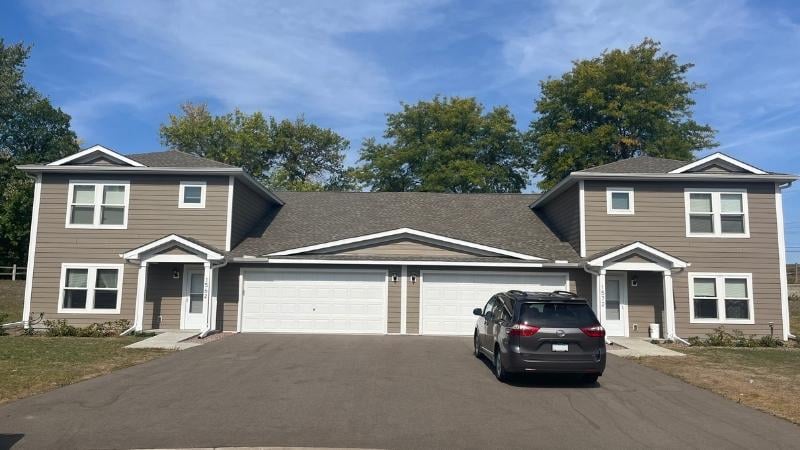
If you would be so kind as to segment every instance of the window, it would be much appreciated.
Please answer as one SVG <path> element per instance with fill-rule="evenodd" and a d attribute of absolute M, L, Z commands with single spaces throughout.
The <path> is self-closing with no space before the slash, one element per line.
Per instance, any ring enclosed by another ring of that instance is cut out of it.
<path fill-rule="evenodd" d="M 633 188 L 607 188 L 606 192 L 607 194 L 607 214 L 625 214 L 629 215 L 634 214 L 634 193 Z"/>
<path fill-rule="evenodd" d="M 114 314 L 119 313 L 123 270 L 123 265 L 109 264 L 70 264 L 62 264 L 59 303 L 58 313 L 105 313 Z"/>
<path fill-rule="evenodd" d="M 198 181 L 183 181 L 180 182 L 179 199 L 179 208 L 205 208 L 206 190 L 206 183 Z"/>
<path fill-rule="evenodd" d="M 691 323 L 732 323 L 749 324 L 754 323 L 753 313 L 752 274 L 723 274 L 689 273 Z"/>
<path fill-rule="evenodd" d="M 715 191 L 687 189 L 685 195 L 687 237 L 749 237 L 746 190 L 715 190 Z"/>
<path fill-rule="evenodd" d="M 70 181 L 69 186 L 66 228 L 100 228 L 123 229 L 127 228 L 127 217 L 129 198 L 129 183 L 116 181 Z"/>

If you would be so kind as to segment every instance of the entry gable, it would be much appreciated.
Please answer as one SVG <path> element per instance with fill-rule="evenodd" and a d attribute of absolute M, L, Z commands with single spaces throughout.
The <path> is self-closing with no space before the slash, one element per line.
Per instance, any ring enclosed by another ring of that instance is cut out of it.
<path fill-rule="evenodd" d="M 638 241 L 628 244 L 619 246 L 596 254 L 588 258 L 586 264 L 590 267 L 598 269 L 617 270 L 666 270 L 676 268 L 684 268 L 689 266 L 689 263 L 644 243 Z"/>
<path fill-rule="evenodd" d="M 136 167 L 144 167 L 144 165 L 119 153 L 100 145 L 96 145 L 69 156 L 47 164 L 49 166 L 78 165 L 118 165 Z"/>
<path fill-rule="evenodd" d="M 347 256 L 361 256 L 368 257 L 372 256 L 401 258 L 412 257 L 440 257 L 451 258 L 483 256 L 497 256 L 496 254 L 453 245 L 443 245 L 434 241 L 423 239 L 413 236 L 390 240 L 383 240 L 376 242 L 358 243 L 353 245 L 315 251 L 309 253 L 316 254 L 321 254 Z"/>
<path fill-rule="evenodd" d="M 446 251 L 455 252 L 457 255 L 502 256 L 532 261 L 537 260 L 544 260 L 544 258 L 524 254 L 440 235 L 407 228 L 402 228 L 384 232 L 365 235 L 271 253 L 266 256 L 284 256 L 308 253 L 312 254 L 345 252 L 359 249 L 370 252 L 379 250 L 363 250 L 366 247 L 376 248 L 382 246 L 384 251 L 390 250 L 397 251 L 399 245 L 387 246 L 396 241 L 413 241 L 411 245 L 402 243 L 399 247 L 405 247 L 406 251 Z M 428 250 L 422 250 L 424 246 L 428 246 Z"/>
<path fill-rule="evenodd" d="M 172 234 L 131 250 L 121 255 L 126 260 L 139 260 L 147 258 L 150 259 L 156 255 L 171 256 L 177 259 L 189 257 L 193 256 L 204 260 L 217 261 L 224 259 L 224 256 L 222 252 L 195 240 L 174 234 Z"/>

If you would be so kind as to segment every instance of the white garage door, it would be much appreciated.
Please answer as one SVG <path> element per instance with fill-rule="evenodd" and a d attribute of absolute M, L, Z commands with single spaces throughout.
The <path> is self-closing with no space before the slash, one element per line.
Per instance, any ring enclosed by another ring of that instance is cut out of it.
<path fill-rule="evenodd" d="M 385 333 L 387 325 L 386 315 L 387 305 L 387 284 L 385 271 L 323 270 L 269 270 L 244 270 L 243 275 L 243 297 L 241 330 L 245 332 L 349 333 Z"/>
<path fill-rule="evenodd" d="M 476 318 L 472 313 L 474 308 L 482 308 L 492 295 L 513 289 L 527 291 L 567 290 L 567 276 L 563 274 L 522 274 L 479 272 L 463 272 L 423 271 L 421 287 L 421 326 L 422 334 L 463 335 L 473 335 Z"/>

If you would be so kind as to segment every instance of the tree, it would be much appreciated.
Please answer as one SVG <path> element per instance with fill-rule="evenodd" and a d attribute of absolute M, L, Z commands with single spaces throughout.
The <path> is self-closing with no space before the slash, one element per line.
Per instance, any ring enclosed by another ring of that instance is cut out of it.
<path fill-rule="evenodd" d="M 307 123 L 302 116 L 293 121 L 286 119 L 279 121 L 273 117 L 267 117 L 259 112 L 247 114 L 237 108 L 233 112 L 218 116 L 212 115 L 205 104 L 181 104 L 182 115 L 170 115 L 168 124 L 162 124 L 160 130 L 161 142 L 169 147 L 229 164 L 243 167 L 246 171 L 275 189 L 288 190 L 310 190 L 341 189 L 348 186 L 341 181 L 345 178 L 344 153 L 349 146 L 349 142 L 331 130 Z"/>
<path fill-rule="evenodd" d="M 14 167 L 19 164 L 49 162 L 77 152 L 78 148 L 77 136 L 70 128 L 70 116 L 52 106 L 50 102 L 24 80 L 25 63 L 30 54 L 30 48 L 20 43 L 8 45 L 0 38 L 0 266 L 26 261 L 27 255 L 33 197 L 33 183 L 27 176 Z"/>
<path fill-rule="evenodd" d="M 692 121 L 693 93 L 705 85 L 687 81 L 686 74 L 694 64 L 678 64 L 676 55 L 661 51 L 660 43 L 647 38 L 641 43 L 624 50 L 604 51 L 599 57 L 574 62 L 571 70 L 558 79 L 548 79 L 540 82 L 541 96 L 536 102 L 535 112 L 539 115 L 531 123 L 527 138 L 536 159 L 534 171 L 543 177 L 538 186 L 547 190 L 573 171 L 636 156 L 645 155 L 683 160 L 691 160 L 695 151 L 716 146 L 713 128 Z"/>
<path fill-rule="evenodd" d="M 496 107 L 486 114 L 483 107 L 475 98 L 444 97 L 436 96 L 430 101 L 421 101 L 414 105 L 402 104 L 402 112 L 387 115 L 387 125 L 384 133 L 385 143 L 379 143 L 374 138 L 366 139 L 361 146 L 360 159 L 364 164 L 357 170 L 357 178 L 376 191 L 424 191 L 461 193 L 482 192 L 518 192 L 527 185 L 531 159 L 523 144 L 522 136 L 516 128 L 516 121 L 507 107 Z"/>

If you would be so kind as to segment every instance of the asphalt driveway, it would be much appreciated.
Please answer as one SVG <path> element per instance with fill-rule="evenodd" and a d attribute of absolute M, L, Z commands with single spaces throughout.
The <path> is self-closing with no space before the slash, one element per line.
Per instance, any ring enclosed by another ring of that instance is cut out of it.
<path fill-rule="evenodd" d="M 606 373 L 595 387 L 552 378 L 511 386 L 496 382 L 487 366 L 470 355 L 470 339 L 396 336 L 236 335 L 108 375 L 0 407 L 0 448 L 16 442 L 15 448 L 122 448 L 244 446 L 411 448 L 592 448 L 681 448 L 796 448 L 800 440 L 800 427 L 726 400 L 629 361 L 610 356 Z"/>

